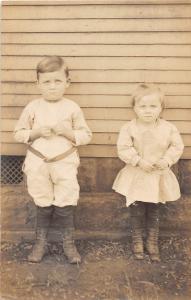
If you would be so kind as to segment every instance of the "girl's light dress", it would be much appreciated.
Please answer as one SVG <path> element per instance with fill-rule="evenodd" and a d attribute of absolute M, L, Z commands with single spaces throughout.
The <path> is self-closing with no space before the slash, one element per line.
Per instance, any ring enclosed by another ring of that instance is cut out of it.
<path fill-rule="evenodd" d="M 174 174 L 169 168 L 178 161 L 183 152 L 184 146 L 180 135 L 176 127 L 171 123 L 162 119 L 158 119 L 154 128 L 150 129 L 144 129 L 139 127 L 136 119 L 133 120 L 125 124 L 121 129 L 117 143 L 118 155 L 120 159 L 124 161 L 126 165 L 118 174 L 113 185 L 113 189 L 126 197 L 126 206 L 130 206 L 133 202 L 138 201 L 156 203 L 163 203 L 176 200 L 180 197 L 180 190 L 178 182 Z M 153 164 L 163 157 L 168 163 L 169 167 L 163 170 L 158 170 L 156 169 L 151 172 L 143 171 L 137 164 L 140 158 L 147 160 Z"/>

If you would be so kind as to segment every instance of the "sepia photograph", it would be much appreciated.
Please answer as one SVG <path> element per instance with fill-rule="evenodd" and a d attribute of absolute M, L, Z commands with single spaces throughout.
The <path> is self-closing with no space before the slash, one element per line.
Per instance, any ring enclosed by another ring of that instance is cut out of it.
<path fill-rule="evenodd" d="M 1 1 L 1 190 L 1 244 L 0 300 L 191 300 L 191 0 L 32 0 Z"/>

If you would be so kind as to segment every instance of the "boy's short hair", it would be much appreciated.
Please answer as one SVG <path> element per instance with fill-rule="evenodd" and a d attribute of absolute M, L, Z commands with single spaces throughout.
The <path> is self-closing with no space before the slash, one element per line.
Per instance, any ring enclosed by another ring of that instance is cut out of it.
<path fill-rule="evenodd" d="M 44 58 L 38 63 L 36 70 L 37 72 L 37 78 L 39 81 L 39 73 L 55 72 L 56 71 L 61 70 L 59 69 L 64 68 L 64 70 L 67 80 L 69 77 L 69 72 L 68 68 L 65 63 L 62 57 L 58 56 L 48 56 Z"/>
<path fill-rule="evenodd" d="M 158 94 L 160 98 L 160 103 L 161 101 L 162 108 L 164 108 L 164 95 L 160 88 L 157 86 L 153 84 L 141 83 L 143 84 L 138 85 L 138 86 L 134 92 L 132 94 L 132 106 L 134 107 L 137 101 L 138 101 L 143 97 L 146 95 L 154 94 Z"/>

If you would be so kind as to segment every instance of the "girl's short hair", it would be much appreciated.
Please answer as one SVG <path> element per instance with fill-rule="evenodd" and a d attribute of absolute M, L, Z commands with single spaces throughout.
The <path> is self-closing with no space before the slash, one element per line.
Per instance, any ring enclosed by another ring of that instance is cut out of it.
<path fill-rule="evenodd" d="M 62 68 L 64 68 L 64 70 L 67 80 L 69 77 L 69 72 L 68 68 L 65 63 L 62 57 L 58 56 L 48 56 L 44 58 L 38 63 L 36 70 L 37 74 L 37 79 L 39 79 L 39 73 L 43 73 L 59 71 Z"/>
<path fill-rule="evenodd" d="M 158 94 L 159 96 L 162 107 L 163 109 L 164 107 L 164 95 L 160 88 L 157 86 L 153 84 L 141 83 L 143 84 L 138 85 L 138 86 L 134 92 L 132 94 L 132 106 L 134 107 L 136 103 L 137 102 L 143 97 L 146 95 L 154 94 Z"/>

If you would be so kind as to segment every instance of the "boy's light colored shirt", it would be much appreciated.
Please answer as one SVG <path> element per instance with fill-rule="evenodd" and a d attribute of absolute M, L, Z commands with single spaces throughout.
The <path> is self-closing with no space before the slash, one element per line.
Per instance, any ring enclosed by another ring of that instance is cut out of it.
<path fill-rule="evenodd" d="M 88 144 L 91 140 L 92 134 L 84 119 L 83 112 L 77 104 L 71 100 L 64 98 L 57 102 L 49 102 L 44 100 L 45 99 L 41 98 L 34 100 L 27 105 L 23 111 L 19 120 L 15 128 L 14 136 L 17 141 L 24 143 L 29 143 L 29 138 L 31 130 L 37 128 L 46 126 L 49 127 L 55 127 L 58 123 L 62 123 L 65 127 L 69 129 L 73 129 L 75 137 L 75 143 L 73 143 L 67 139 L 63 136 L 53 134 L 51 137 L 47 138 L 42 137 L 35 140 L 31 143 L 33 147 L 39 151 L 47 157 L 53 157 L 58 155 L 68 150 L 73 145 L 77 146 L 82 145 Z"/>

